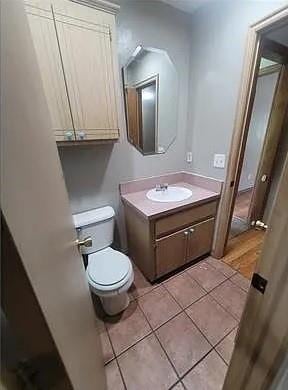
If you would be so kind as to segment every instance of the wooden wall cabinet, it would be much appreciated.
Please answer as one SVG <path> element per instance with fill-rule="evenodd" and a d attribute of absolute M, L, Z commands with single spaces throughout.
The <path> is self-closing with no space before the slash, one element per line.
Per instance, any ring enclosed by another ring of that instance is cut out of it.
<path fill-rule="evenodd" d="M 129 254 L 135 263 L 149 280 L 153 281 L 183 266 L 188 263 L 195 262 L 199 257 L 209 253 L 211 249 L 218 201 L 210 201 L 201 205 L 191 207 L 184 210 L 172 213 L 166 216 L 153 219 L 146 219 L 143 216 L 127 203 L 124 204 L 128 239 Z"/>
<path fill-rule="evenodd" d="M 117 101 L 119 97 L 119 83 L 117 57 L 115 43 L 115 16 L 111 11 L 107 12 L 71 2 L 67 0 L 26 0 L 25 6 L 32 37 L 39 66 L 52 123 L 52 128 L 57 142 L 78 143 L 89 141 L 106 141 L 117 140 L 119 136 Z"/>

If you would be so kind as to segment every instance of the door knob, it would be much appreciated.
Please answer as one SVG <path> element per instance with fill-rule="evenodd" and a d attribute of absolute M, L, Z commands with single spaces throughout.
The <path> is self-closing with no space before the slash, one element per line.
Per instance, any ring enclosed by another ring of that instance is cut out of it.
<path fill-rule="evenodd" d="M 85 237 L 83 240 L 79 239 L 76 240 L 76 245 L 77 243 L 78 247 L 84 246 L 85 247 L 92 247 L 92 240 L 91 236 L 87 236 L 89 237 Z"/>
<path fill-rule="evenodd" d="M 255 221 L 254 221 L 250 224 L 256 228 L 256 230 L 267 230 L 268 226 L 263 222 L 259 220 Z"/>

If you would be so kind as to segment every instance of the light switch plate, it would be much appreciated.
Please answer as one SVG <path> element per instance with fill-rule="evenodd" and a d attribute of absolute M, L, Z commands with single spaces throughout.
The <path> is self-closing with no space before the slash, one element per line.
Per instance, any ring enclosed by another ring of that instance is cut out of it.
<path fill-rule="evenodd" d="M 223 168 L 221 169 L 225 168 L 225 156 L 226 158 L 225 154 L 214 154 L 214 167 L 219 168 Z"/>

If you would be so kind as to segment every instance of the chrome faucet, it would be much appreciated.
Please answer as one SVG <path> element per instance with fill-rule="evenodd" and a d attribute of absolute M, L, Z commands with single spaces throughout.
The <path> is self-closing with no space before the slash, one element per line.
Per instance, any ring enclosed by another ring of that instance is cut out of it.
<path fill-rule="evenodd" d="M 163 183 L 165 184 L 157 184 L 155 189 L 157 190 L 155 191 L 166 191 L 168 188 L 168 183 Z"/>

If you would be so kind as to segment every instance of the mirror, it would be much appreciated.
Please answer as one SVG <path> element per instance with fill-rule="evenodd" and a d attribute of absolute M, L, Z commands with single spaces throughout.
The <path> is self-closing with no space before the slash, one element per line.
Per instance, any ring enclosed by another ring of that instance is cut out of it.
<path fill-rule="evenodd" d="M 175 68 L 166 51 L 154 48 L 145 48 L 139 45 L 134 51 L 126 66 L 123 69 L 124 94 L 125 98 L 127 133 L 128 140 L 132 144 L 145 155 L 164 153 L 174 141 L 176 137 L 178 120 L 178 76 Z"/>

